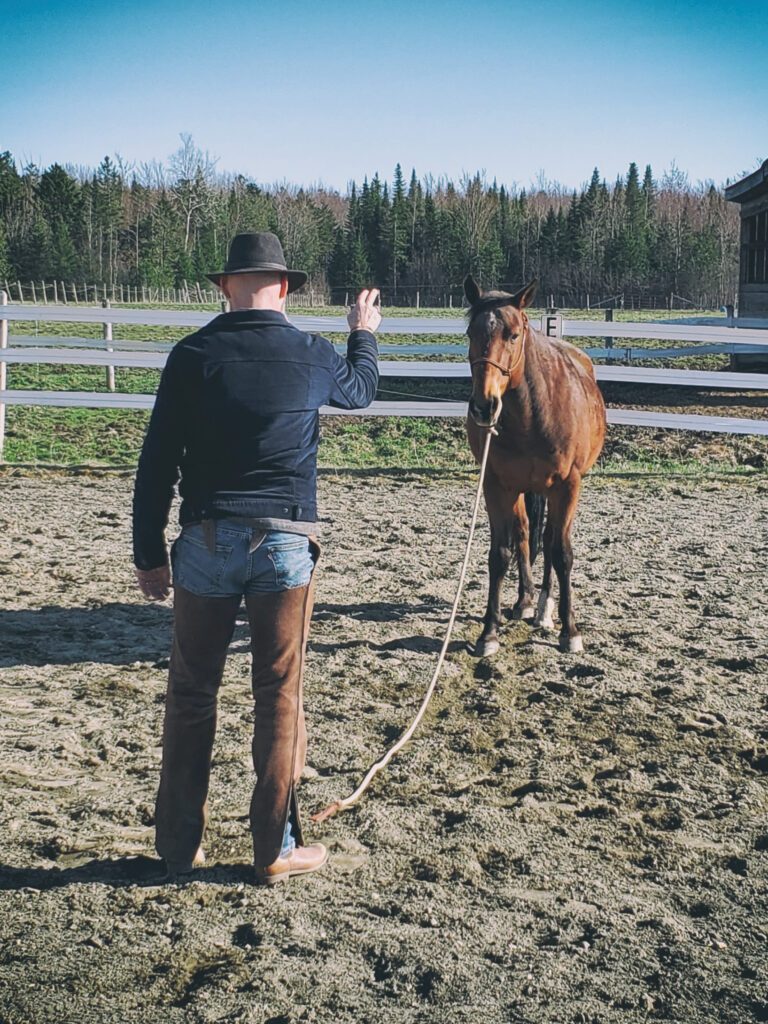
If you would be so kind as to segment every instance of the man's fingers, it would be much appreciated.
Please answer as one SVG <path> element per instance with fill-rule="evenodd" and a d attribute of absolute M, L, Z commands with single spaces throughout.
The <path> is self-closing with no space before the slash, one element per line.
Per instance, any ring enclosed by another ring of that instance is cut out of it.
<path fill-rule="evenodd" d="M 379 289 L 373 288 L 368 291 L 366 299 L 366 304 L 370 306 L 374 306 L 378 297 L 379 297 L 380 293 Z"/>
<path fill-rule="evenodd" d="M 357 298 L 357 305 L 361 306 L 365 305 L 369 293 L 369 289 L 363 289 L 359 294 Z"/>

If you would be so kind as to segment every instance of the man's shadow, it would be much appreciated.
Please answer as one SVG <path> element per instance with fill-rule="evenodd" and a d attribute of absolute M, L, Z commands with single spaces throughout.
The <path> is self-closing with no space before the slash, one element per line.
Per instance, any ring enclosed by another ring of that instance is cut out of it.
<path fill-rule="evenodd" d="M 137 661 L 152 662 L 167 659 L 170 648 L 172 625 L 172 608 L 162 605 L 116 602 L 82 607 L 45 606 L 37 609 L 10 610 L 0 608 L 0 667 L 62 665 L 92 662 L 111 664 L 130 664 Z"/>
<path fill-rule="evenodd" d="M 0 667 L 68 665 L 90 662 L 114 665 L 125 665 L 142 662 L 166 668 L 171 645 L 173 612 L 170 605 L 115 602 L 74 607 L 46 606 L 36 609 L 0 609 Z M 411 616 L 440 621 L 446 612 L 440 604 L 374 602 L 348 604 L 320 603 L 316 605 L 314 617 L 318 622 L 338 619 L 342 623 L 345 616 L 364 621 L 398 622 Z M 233 654 L 248 650 L 248 630 L 245 609 L 241 607 L 231 649 Z M 321 650 L 334 648 L 334 643 L 316 647 Z M 338 646 L 345 646 L 340 635 Z"/>
<path fill-rule="evenodd" d="M 78 884 L 103 884 L 115 887 L 138 886 L 146 887 L 193 882 L 226 885 L 245 883 L 253 883 L 253 868 L 246 864 L 223 864 L 200 867 L 176 882 L 168 879 L 163 862 L 158 859 L 143 855 L 132 857 L 93 859 L 75 867 L 61 868 L 56 867 L 44 868 L 40 867 L 20 868 L 0 865 L 0 891 L 18 891 L 24 889 L 46 891 Z"/>

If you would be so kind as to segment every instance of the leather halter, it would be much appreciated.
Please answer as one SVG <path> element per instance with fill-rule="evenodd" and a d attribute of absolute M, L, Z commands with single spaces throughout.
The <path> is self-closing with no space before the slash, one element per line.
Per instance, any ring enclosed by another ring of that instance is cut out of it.
<path fill-rule="evenodd" d="M 524 325 L 521 334 L 521 341 L 519 351 L 513 362 L 507 367 L 487 357 L 483 357 L 469 361 L 470 369 L 476 365 L 483 364 L 491 365 L 497 369 L 505 376 L 511 379 L 512 375 L 516 372 L 524 357 L 525 353 L 525 342 L 528 334 L 529 326 L 529 322 L 526 315 L 522 313 Z"/>

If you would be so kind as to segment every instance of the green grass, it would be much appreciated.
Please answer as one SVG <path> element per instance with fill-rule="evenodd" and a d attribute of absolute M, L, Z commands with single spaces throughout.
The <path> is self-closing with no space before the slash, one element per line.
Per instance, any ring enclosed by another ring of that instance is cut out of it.
<path fill-rule="evenodd" d="M 68 409 L 12 406 L 7 409 L 6 461 L 10 465 L 42 465 L 135 468 L 149 417 L 147 412 L 130 410 Z M 427 470 L 450 474 L 472 470 L 474 464 L 466 440 L 464 424 L 459 420 L 416 418 L 391 418 L 326 417 L 323 421 L 319 463 L 323 469 Z M 699 435 L 619 427 L 610 429 L 605 451 L 594 472 L 599 476 L 626 475 L 682 475 L 696 477 L 718 475 L 765 476 L 768 470 L 768 439 L 719 435 L 710 438 Z"/>

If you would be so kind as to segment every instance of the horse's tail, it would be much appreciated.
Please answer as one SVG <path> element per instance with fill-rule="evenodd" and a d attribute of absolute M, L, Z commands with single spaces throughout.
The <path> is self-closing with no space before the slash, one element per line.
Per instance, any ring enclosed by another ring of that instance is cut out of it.
<path fill-rule="evenodd" d="M 532 565 L 542 547 L 547 504 L 545 496 L 528 491 L 525 495 L 525 504 L 529 522 L 529 535 L 530 561 Z"/>

